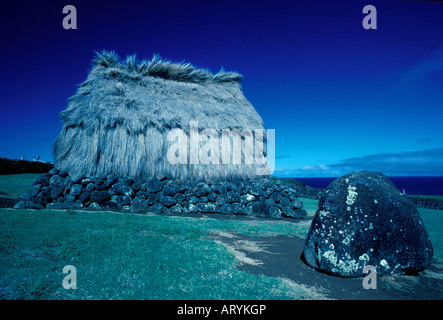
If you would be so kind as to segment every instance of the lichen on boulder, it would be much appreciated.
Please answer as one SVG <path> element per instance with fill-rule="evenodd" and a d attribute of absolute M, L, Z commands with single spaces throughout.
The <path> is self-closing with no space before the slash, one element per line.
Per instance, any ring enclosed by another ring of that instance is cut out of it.
<path fill-rule="evenodd" d="M 363 275 L 363 269 L 365 265 L 371 265 L 375 267 L 378 274 L 387 274 L 395 271 L 416 272 L 426 269 L 431 262 L 433 255 L 433 248 L 422 220 L 413 202 L 400 192 L 386 176 L 378 172 L 362 171 L 354 171 L 333 181 L 326 189 L 320 199 L 318 209 L 314 217 L 304 246 L 303 257 L 308 265 L 325 273 L 345 277 L 354 277 Z"/>

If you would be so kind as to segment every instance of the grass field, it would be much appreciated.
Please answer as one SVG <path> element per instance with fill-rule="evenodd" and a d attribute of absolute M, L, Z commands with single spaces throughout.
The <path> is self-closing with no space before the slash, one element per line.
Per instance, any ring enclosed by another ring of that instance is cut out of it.
<path fill-rule="evenodd" d="M 443 195 L 413 195 L 411 196 L 422 198 L 428 199 L 443 200 Z"/>
<path fill-rule="evenodd" d="M 199 217 L 156 215 L 108 212 L 93 212 L 69 210 L 26 210 L 0 209 L 0 299 L 235 299 L 300 299 L 319 298 L 314 288 L 288 281 L 287 279 L 253 274 L 237 269 L 240 257 L 234 252 L 214 239 L 214 235 L 221 234 L 227 235 L 242 234 L 251 237 L 269 237 L 277 235 L 288 235 L 305 239 L 310 225 L 310 220 L 295 221 L 290 219 L 270 220 L 231 218 L 209 215 Z M 419 209 L 434 246 L 436 257 L 443 259 L 443 241 L 441 233 L 442 217 L 439 210 Z M 12 194 L 23 194 L 38 175 L 0 176 L 0 190 Z M 61 284 L 65 276 L 62 271 L 65 265 L 73 265 L 77 271 L 77 290 L 65 290 Z M 302 199 L 309 218 L 316 212 L 317 200 Z"/>
<path fill-rule="evenodd" d="M 29 190 L 32 184 L 41 174 L 30 174 L 18 174 L 4 175 L 0 175 L 0 191 L 4 192 L 9 195 L 14 196 L 22 196 L 25 192 Z"/>
<path fill-rule="evenodd" d="M 210 238 L 212 232 L 235 232 L 261 236 L 277 234 L 303 235 L 308 225 L 285 222 L 272 223 L 259 221 L 226 221 L 209 218 L 194 218 L 151 215 L 122 214 L 111 212 L 57 211 L 43 210 L 39 211 L 2 209 L 0 213 L 0 288 L 1 298 L 23 299 L 296 299 L 309 298 L 309 290 L 290 286 L 281 279 L 254 275 L 236 270 L 236 256 Z M 61 286 L 64 275 L 62 270 L 67 264 L 77 267 L 78 290 L 66 290 Z"/>

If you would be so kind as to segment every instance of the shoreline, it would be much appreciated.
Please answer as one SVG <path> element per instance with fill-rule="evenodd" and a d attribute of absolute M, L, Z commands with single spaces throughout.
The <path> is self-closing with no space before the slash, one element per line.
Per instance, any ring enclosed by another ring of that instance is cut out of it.
<path fill-rule="evenodd" d="M 325 189 L 321 188 L 315 188 L 307 185 L 304 181 L 293 178 L 277 178 L 273 177 L 273 179 L 278 179 L 284 182 L 284 183 L 293 184 L 296 191 L 299 197 L 302 198 L 312 199 L 319 200 L 321 196 Z M 443 196 L 429 195 L 423 195 L 405 194 L 409 199 L 413 201 L 417 208 L 433 209 L 438 210 L 443 210 Z"/>

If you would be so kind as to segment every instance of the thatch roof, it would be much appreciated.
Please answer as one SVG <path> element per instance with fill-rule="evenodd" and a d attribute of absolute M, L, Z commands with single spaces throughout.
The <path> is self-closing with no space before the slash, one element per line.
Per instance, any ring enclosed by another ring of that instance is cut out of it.
<path fill-rule="evenodd" d="M 235 72 L 221 71 L 215 74 L 188 64 L 165 61 L 155 55 L 152 60 L 137 62 L 135 56 L 129 56 L 124 62 L 113 52 L 97 53 L 93 61 L 93 66 L 86 81 L 80 85 L 75 95 L 70 98 L 67 109 L 60 113 L 64 127 L 54 143 L 54 158 L 57 168 L 65 170 L 72 176 L 104 176 L 113 174 L 124 177 L 151 177 L 162 173 L 172 178 L 209 180 L 213 179 L 230 180 L 236 178 L 254 178 L 256 174 L 257 164 L 206 164 L 170 164 L 165 156 L 171 143 L 165 137 L 169 129 L 180 128 L 189 134 L 190 121 L 197 121 L 200 129 L 210 128 L 218 130 L 227 129 L 264 129 L 262 119 L 243 95 L 240 83 L 242 76 Z"/>

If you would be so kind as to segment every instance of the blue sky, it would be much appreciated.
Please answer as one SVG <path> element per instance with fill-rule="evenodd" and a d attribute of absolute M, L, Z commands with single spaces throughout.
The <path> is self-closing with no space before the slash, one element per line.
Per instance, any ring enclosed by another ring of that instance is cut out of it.
<path fill-rule="evenodd" d="M 0 3 L 0 21 L 2 72 L 0 91 L 0 157 L 33 159 L 37 154 L 44 160 L 52 160 L 52 144 L 62 127 L 58 113 L 66 108 L 67 100 L 86 78 L 94 51 L 114 50 L 122 57 L 135 53 L 140 59 L 151 58 L 155 52 L 172 61 L 186 61 L 215 72 L 222 68 L 237 71 L 244 75 L 243 84 L 244 94 L 262 117 L 267 128 L 276 130 L 276 175 L 298 177 L 323 176 L 338 176 L 353 170 L 366 169 L 383 172 L 389 175 L 443 175 L 443 41 L 443 2 L 431 1 L 257 1 L 226 0 L 198 1 L 70 1 L 78 10 L 78 30 L 65 30 L 62 26 L 64 1 L 43 1 Z M 363 8 L 368 3 L 377 8 L 377 30 L 365 30 L 362 26 Z"/>

